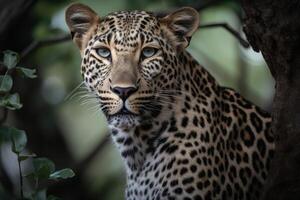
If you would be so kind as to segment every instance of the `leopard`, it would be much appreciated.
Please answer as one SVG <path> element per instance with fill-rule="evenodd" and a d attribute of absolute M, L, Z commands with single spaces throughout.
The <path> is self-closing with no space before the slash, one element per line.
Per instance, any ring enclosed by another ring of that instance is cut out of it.
<path fill-rule="evenodd" d="M 272 121 L 269 113 L 247 100 L 234 90 L 230 88 L 221 86 L 216 80 L 203 66 L 199 64 L 187 50 L 193 35 L 198 29 L 200 23 L 198 11 L 190 7 L 184 7 L 174 10 L 163 16 L 159 16 L 153 12 L 133 10 L 113 12 L 101 18 L 92 8 L 84 4 L 76 3 L 70 5 L 65 11 L 65 19 L 73 40 L 80 52 L 81 58 L 81 72 L 83 80 L 89 92 L 95 95 L 97 99 L 97 105 L 106 118 L 112 140 L 119 152 L 124 165 L 124 171 L 126 175 L 126 188 L 124 194 L 126 200 L 177 200 L 242 199 L 253 200 L 261 197 L 268 174 L 275 148 L 271 125 Z"/>

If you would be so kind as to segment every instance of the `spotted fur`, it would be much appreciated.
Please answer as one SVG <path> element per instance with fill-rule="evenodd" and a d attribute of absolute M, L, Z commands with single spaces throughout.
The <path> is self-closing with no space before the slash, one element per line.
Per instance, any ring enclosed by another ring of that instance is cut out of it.
<path fill-rule="evenodd" d="M 188 44 L 193 33 L 199 25 L 198 14 L 193 8 L 183 8 L 163 18 L 158 18 L 149 12 L 141 11 L 123 11 L 110 14 L 100 19 L 90 8 L 81 4 L 73 4 L 66 10 L 66 20 L 75 42 L 81 51 L 82 59 L 81 71 L 86 85 L 98 96 L 99 104 L 107 118 L 113 140 L 119 150 L 127 172 L 126 200 L 189 200 L 212 199 L 258 199 L 267 175 L 274 147 L 272 134 L 270 130 L 271 120 L 269 115 L 256 106 L 246 100 L 233 90 L 219 86 L 215 80 L 185 49 Z M 143 51 L 146 47 L 155 49 L 156 53 L 152 57 L 143 58 Z M 125 91 L 131 91 L 130 95 L 121 96 L 115 88 Z M 101 57 L 98 52 L 100 48 L 111 56 Z"/>

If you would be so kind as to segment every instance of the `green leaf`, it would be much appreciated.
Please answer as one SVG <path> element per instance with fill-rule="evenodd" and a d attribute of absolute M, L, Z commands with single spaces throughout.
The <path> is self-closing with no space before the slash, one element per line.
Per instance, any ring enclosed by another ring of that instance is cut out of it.
<path fill-rule="evenodd" d="M 19 160 L 22 161 L 27 160 L 29 158 L 37 157 L 35 156 L 37 155 L 33 153 L 31 154 L 23 155 L 19 155 Z"/>
<path fill-rule="evenodd" d="M 0 93 L 5 93 L 11 90 L 11 89 L 13 85 L 13 81 L 10 75 L 0 75 Z"/>
<path fill-rule="evenodd" d="M 27 137 L 25 131 L 16 129 L 16 128 L 11 127 L 10 130 L 10 135 L 12 143 L 12 151 L 17 154 L 18 154 L 23 151 L 27 143 Z"/>
<path fill-rule="evenodd" d="M 51 195 L 47 197 L 47 200 L 63 200 L 61 198 Z"/>
<path fill-rule="evenodd" d="M 20 67 L 16 67 L 17 72 L 23 76 L 29 78 L 35 78 L 38 76 L 34 73 L 36 73 L 36 69 L 31 69 Z"/>
<path fill-rule="evenodd" d="M 20 98 L 18 93 L 13 93 L 15 94 L 9 94 L 0 98 L 0 106 L 3 106 L 11 110 L 14 110 L 19 109 L 23 106 L 22 105 L 20 102 Z"/>
<path fill-rule="evenodd" d="M 50 160 L 46 158 L 34 158 L 33 161 L 34 173 L 37 178 L 41 180 L 42 179 L 48 179 L 51 173 L 53 173 L 55 169 L 55 167 L 54 163 Z"/>
<path fill-rule="evenodd" d="M 4 57 L 3 62 L 5 66 L 9 69 L 11 69 L 15 67 L 18 62 L 18 60 L 19 58 L 17 53 L 9 50 L 7 50 L 2 53 L 4 53 Z"/>
<path fill-rule="evenodd" d="M 54 180 L 62 179 L 66 179 L 71 178 L 75 176 L 75 174 L 72 169 L 67 168 L 65 169 L 59 170 L 51 174 L 50 175 L 49 179 Z"/>

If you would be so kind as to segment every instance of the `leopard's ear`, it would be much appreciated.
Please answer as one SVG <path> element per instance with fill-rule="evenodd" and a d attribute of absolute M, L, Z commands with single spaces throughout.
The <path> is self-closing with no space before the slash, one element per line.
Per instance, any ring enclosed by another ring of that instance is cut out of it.
<path fill-rule="evenodd" d="M 98 25 L 100 21 L 99 17 L 92 9 L 85 5 L 78 3 L 74 3 L 69 6 L 66 10 L 65 15 L 65 19 L 68 26 L 70 30 L 72 37 L 73 40 L 79 48 L 81 52 L 84 50 L 87 44 Z"/>
<path fill-rule="evenodd" d="M 182 50 L 188 46 L 192 35 L 198 29 L 199 23 L 199 15 L 197 11 L 193 8 L 189 7 L 184 7 L 180 9 L 179 9 L 160 19 L 160 23 L 167 28 L 167 32 L 172 33 L 167 35 L 171 36 L 172 41 L 178 49 Z"/>

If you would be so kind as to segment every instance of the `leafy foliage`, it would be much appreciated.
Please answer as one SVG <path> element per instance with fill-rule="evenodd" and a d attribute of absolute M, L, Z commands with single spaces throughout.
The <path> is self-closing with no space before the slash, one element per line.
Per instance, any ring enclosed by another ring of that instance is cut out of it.
<path fill-rule="evenodd" d="M 1 75 L 0 78 L 0 92 L 2 93 L 9 92 L 11 89 L 13 85 L 13 82 L 11 76 L 7 75 Z"/>
<path fill-rule="evenodd" d="M 4 143 L 11 143 L 11 148 L 12 152 L 16 154 L 18 159 L 17 160 L 19 168 L 20 178 L 20 199 L 41 200 L 58 200 L 59 198 L 51 195 L 47 197 L 47 190 L 44 185 L 40 187 L 39 183 L 42 181 L 46 182 L 52 180 L 56 181 L 60 179 L 64 179 L 71 178 L 75 175 L 73 171 L 68 168 L 55 171 L 55 165 L 52 161 L 47 158 L 37 158 L 35 154 L 22 154 L 26 148 L 27 140 L 27 136 L 25 130 L 20 130 L 14 127 L 6 126 L 0 124 L 0 146 Z M 4 75 L 0 75 L 0 108 L 4 109 L 7 113 L 7 110 L 17 110 L 22 108 L 22 105 L 20 101 L 20 97 L 18 93 L 12 93 L 13 85 L 13 77 L 17 75 L 27 78 L 36 78 L 36 70 L 17 66 L 19 59 L 19 55 L 15 52 L 7 50 L 2 53 L 4 53 L 3 60 L 3 66 L 6 70 Z M 35 184 L 33 193 L 25 197 L 23 191 L 23 178 L 25 178 L 33 180 Z M 24 176 L 22 173 L 21 162 L 30 159 L 33 167 L 32 172 Z M 0 199 L 4 198 L 7 199 L 5 192 L 1 189 L 1 181 L 0 184 Z M 6 119 L 6 115 L 5 118 L 1 120 L 2 124 Z"/>
<path fill-rule="evenodd" d="M 11 69 L 15 67 L 17 65 L 19 58 L 17 53 L 9 50 L 7 50 L 3 52 L 4 54 L 3 64 L 9 69 Z"/>
<path fill-rule="evenodd" d="M 14 94 L 10 94 L 4 95 L 4 96 L 0 98 L 0 106 L 2 106 L 8 109 L 13 110 L 20 109 L 22 106 L 21 102 L 20 104 L 20 99 L 19 94 L 15 93 Z"/>
<path fill-rule="evenodd" d="M 27 138 L 25 132 L 26 131 L 16 129 L 16 128 L 11 127 L 13 128 L 8 128 L 12 143 L 12 151 L 17 154 L 20 154 L 24 149 L 27 143 Z"/>
<path fill-rule="evenodd" d="M 30 69 L 22 67 L 16 67 L 16 71 L 21 75 L 24 77 L 31 78 L 35 78 L 37 77 L 35 73 L 36 73 L 36 70 L 34 69 Z"/>
<path fill-rule="evenodd" d="M 53 180 L 66 179 L 71 178 L 75 175 L 73 171 L 71 169 L 67 168 L 65 169 L 64 169 L 54 172 L 50 174 L 49 178 Z"/>

